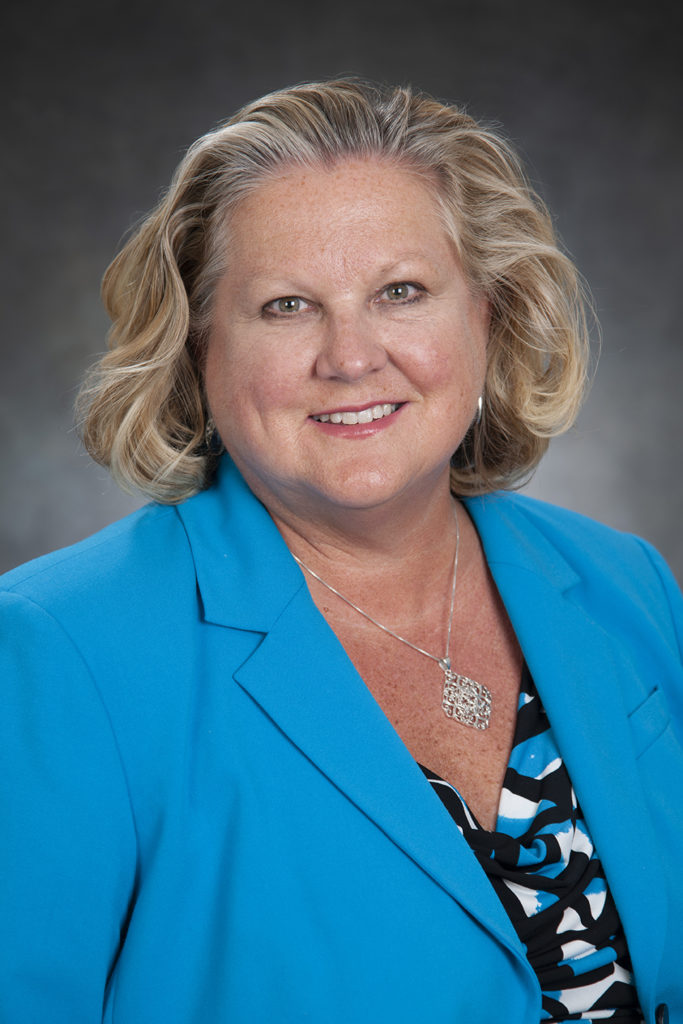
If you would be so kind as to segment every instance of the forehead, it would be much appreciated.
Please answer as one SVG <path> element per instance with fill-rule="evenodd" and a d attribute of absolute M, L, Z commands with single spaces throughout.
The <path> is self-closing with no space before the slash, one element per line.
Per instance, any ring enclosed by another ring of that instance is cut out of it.
<path fill-rule="evenodd" d="M 237 248 L 241 258 L 285 250 L 294 253 L 313 250 L 318 254 L 387 247 L 436 250 L 452 245 L 445 231 L 443 211 L 438 201 L 435 184 L 426 175 L 408 167 L 376 158 L 343 160 L 329 167 L 304 167 L 288 168 L 263 182 L 235 208 L 228 221 L 229 249 Z"/>

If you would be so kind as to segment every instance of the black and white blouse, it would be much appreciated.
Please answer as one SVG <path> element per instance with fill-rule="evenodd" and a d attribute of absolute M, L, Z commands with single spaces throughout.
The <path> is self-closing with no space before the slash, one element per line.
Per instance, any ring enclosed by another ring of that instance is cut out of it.
<path fill-rule="evenodd" d="M 542 1022 L 610 1020 L 614 1024 L 642 1024 L 625 935 L 599 859 L 530 673 L 524 668 L 514 739 L 499 806 L 495 832 L 482 829 L 456 789 L 425 767 L 420 766 L 476 855 L 525 946 L 542 991 Z"/>

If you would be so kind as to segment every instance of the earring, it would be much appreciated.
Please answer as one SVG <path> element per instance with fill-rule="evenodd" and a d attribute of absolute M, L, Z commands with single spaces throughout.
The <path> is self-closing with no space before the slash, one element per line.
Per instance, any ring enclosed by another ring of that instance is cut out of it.
<path fill-rule="evenodd" d="M 479 395 L 477 403 L 477 411 L 474 420 L 474 425 L 478 426 L 481 422 L 483 414 L 483 395 Z"/>
<path fill-rule="evenodd" d="M 213 419 L 210 416 L 206 419 L 204 435 L 204 441 L 206 452 L 213 452 L 218 451 L 221 447 L 221 441 L 219 436 Z"/>

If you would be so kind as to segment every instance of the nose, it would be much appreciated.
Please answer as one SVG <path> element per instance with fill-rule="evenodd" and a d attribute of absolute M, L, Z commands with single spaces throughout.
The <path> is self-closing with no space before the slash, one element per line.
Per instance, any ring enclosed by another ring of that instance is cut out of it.
<path fill-rule="evenodd" d="M 344 317 L 327 320 L 319 352 L 316 359 L 316 372 L 319 377 L 331 380 L 335 379 L 352 383 L 360 380 L 369 374 L 384 368 L 389 358 L 381 340 L 369 324 L 363 323 L 361 318 Z"/>

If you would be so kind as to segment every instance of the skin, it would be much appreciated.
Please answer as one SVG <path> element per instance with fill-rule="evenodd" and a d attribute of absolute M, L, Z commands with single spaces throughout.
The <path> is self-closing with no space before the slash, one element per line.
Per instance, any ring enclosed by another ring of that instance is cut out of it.
<path fill-rule="evenodd" d="M 431 195 L 415 176 L 399 168 L 367 162 L 348 162 L 330 171 L 294 171 L 264 186 L 241 205 L 230 224 L 230 268 L 217 287 L 206 369 L 208 398 L 220 433 L 252 487 L 272 511 L 286 518 L 333 523 L 353 509 L 368 509 L 390 502 L 393 507 L 442 494 L 450 457 L 473 417 L 484 378 L 488 312 L 485 300 L 472 297 Z M 384 402 L 405 403 L 390 425 L 354 430 L 315 423 L 311 415 L 342 409 L 357 409 Z M 292 312 L 281 313 L 276 301 L 284 297 L 296 298 Z M 395 286 L 405 282 L 405 299 Z"/>
<path fill-rule="evenodd" d="M 216 288 L 205 370 L 207 397 L 218 431 L 253 492 L 263 501 L 292 551 L 371 615 L 426 649 L 443 655 L 455 538 L 453 502 L 449 488 L 449 460 L 471 423 L 484 384 L 489 317 L 488 303 L 469 286 L 430 189 L 409 169 L 376 160 L 348 160 L 328 169 L 292 169 L 262 186 L 235 210 L 229 224 L 228 269 Z M 521 655 L 487 569 L 474 527 L 461 506 L 461 552 L 454 636 L 458 636 L 456 667 L 492 688 L 495 710 L 491 728 L 482 734 L 446 719 L 440 708 L 441 672 L 437 665 L 381 632 L 310 577 L 310 592 L 406 745 L 417 758 L 457 785 L 486 825 L 492 826 L 512 737 Z M 318 417 L 387 405 L 398 407 L 390 415 L 364 423 L 321 422 Z"/>

